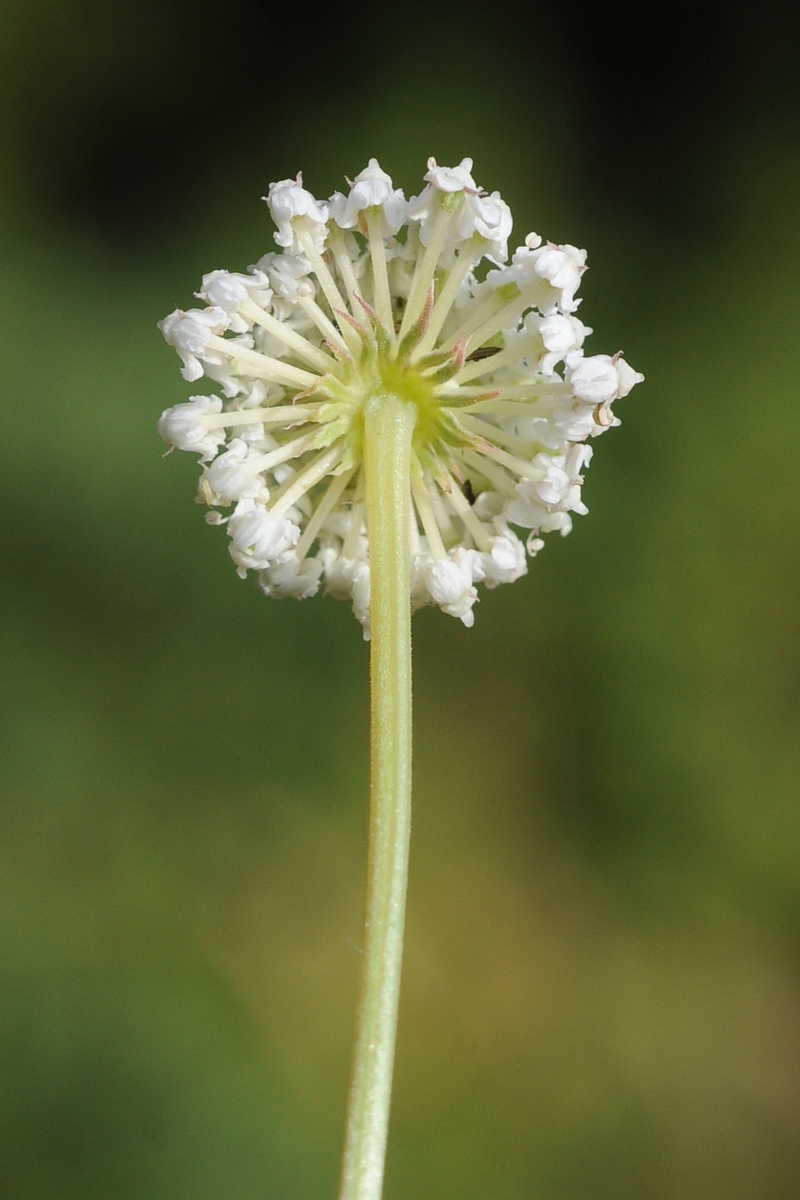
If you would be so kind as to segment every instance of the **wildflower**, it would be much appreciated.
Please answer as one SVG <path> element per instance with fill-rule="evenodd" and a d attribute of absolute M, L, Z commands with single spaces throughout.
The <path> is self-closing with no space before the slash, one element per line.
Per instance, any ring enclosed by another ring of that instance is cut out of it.
<path fill-rule="evenodd" d="M 197 498 L 212 509 L 233 507 L 228 518 L 210 511 L 210 524 L 227 523 L 231 554 L 241 576 L 253 570 L 265 595 L 306 598 L 323 587 L 335 597 L 350 599 L 369 637 L 369 551 L 362 447 L 364 406 L 373 397 L 390 392 L 417 407 L 412 447 L 410 508 L 411 604 L 433 604 L 471 626 L 478 582 L 490 588 L 519 578 L 543 544 L 542 533 L 571 531 L 572 515 L 587 513 L 580 491 L 592 451 L 586 443 L 620 422 L 611 406 L 643 378 L 618 355 L 584 355 L 583 342 L 591 332 L 575 315 L 587 253 L 570 245 L 556 246 L 531 233 L 507 264 L 511 214 L 498 192 L 488 195 L 474 182 L 470 158 L 449 169 L 429 159 L 424 190 L 408 202 L 374 158 L 343 192 L 319 203 L 303 186 L 302 177 L 272 184 L 266 199 L 277 227 L 278 252 L 267 253 L 244 275 L 218 270 L 204 276 L 198 296 L 207 307 L 171 313 L 159 326 L 182 359 L 184 379 L 208 378 L 225 394 L 195 397 L 164 412 L 158 430 L 169 446 L 196 452 L 204 466 Z M 510 526 L 525 530 L 525 544 Z"/>

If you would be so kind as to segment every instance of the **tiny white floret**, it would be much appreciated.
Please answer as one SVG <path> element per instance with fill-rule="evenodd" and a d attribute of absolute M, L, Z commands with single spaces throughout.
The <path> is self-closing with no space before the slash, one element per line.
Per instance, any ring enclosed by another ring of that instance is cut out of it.
<path fill-rule="evenodd" d="M 244 498 L 260 496 L 264 498 L 268 495 L 263 476 L 256 471 L 248 470 L 248 459 L 253 457 L 247 444 L 243 439 L 234 438 L 230 442 L 227 450 L 207 466 L 200 481 L 200 498 L 206 500 L 209 504 L 224 505 L 234 503 Z"/>
<path fill-rule="evenodd" d="M 371 158 L 368 166 L 355 177 L 348 196 L 336 195 L 336 208 L 331 207 L 331 216 L 341 228 L 352 229 L 359 225 L 364 210 L 380 209 L 383 237 L 395 235 L 406 220 L 408 204 L 402 191 L 394 188 L 391 177 L 381 169 L 376 159 Z"/>
<path fill-rule="evenodd" d="M 157 324 L 166 341 L 176 349 L 184 363 L 182 374 L 186 381 L 193 382 L 201 378 L 204 373 L 203 363 L 211 337 L 220 335 L 228 329 L 230 323 L 228 315 L 224 309 L 215 306 L 204 310 L 176 310 Z"/>
<path fill-rule="evenodd" d="M 205 415 L 221 413 L 222 409 L 222 400 L 215 396 L 196 396 L 190 398 L 189 402 L 177 405 L 165 410 L 158 422 L 158 431 L 163 440 L 174 448 L 198 453 L 201 461 L 208 461 L 213 458 L 220 444 L 224 443 L 226 435 L 224 428 L 209 429 L 202 419 Z"/>
<path fill-rule="evenodd" d="M 319 249 L 323 246 L 326 238 L 326 224 L 328 217 L 327 205 L 319 203 L 309 191 L 303 188 L 300 175 L 296 180 L 288 179 L 271 184 L 266 200 L 278 229 L 275 238 L 276 243 L 293 253 L 301 252 L 302 248 L 298 236 L 296 223 L 300 218 L 310 233 L 314 245 Z"/>

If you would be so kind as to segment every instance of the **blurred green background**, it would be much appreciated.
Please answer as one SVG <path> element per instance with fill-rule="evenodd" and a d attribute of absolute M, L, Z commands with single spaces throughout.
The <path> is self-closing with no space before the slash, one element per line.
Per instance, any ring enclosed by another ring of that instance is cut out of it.
<path fill-rule="evenodd" d="M 327 599 L 276 605 L 236 578 L 220 533 L 192 502 L 197 471 L 189 455 L 162 459 L 155 418 L 190 393 L 154 325 L 218 266 L 240 271 L 271 247 L 271 225 L 261 199 L 269 182 L 303 170 L 308 187 L 325 197 L 375 155 L 409 194 L 418 190 L 426 158 L 474 157 L 476 179 L 510 201 L 520 241 L 528 229 L 590 249 L 581 316 L 594 327 L 593 352 L 623 350 L 648 381 L 619 406 L 623 427 L 600 442 L 584 493 L 591 510 L 566 541 L 552 539 L 524 581 L 484 596 L 472 632 L 434 610 L 416 616 L 416 790 L 407 950 L 386 1200 L 785 1200 L 800 1196 L 800 808 L 798 804 L 800 517 L 797 476 L 800 111 L 788 5 L 505 5 L 472 16 L 455 6 L 352 10 L 241 4 L 21 0 L 0 15 L 0 246 L 5 514 L 2 524 L 2 798 L 0 961 L 0 1195 L 6 1200 L 301 1200 L 335 1196 L 358 964 L 366 834 L 367 650 L 348 607 Z"/>

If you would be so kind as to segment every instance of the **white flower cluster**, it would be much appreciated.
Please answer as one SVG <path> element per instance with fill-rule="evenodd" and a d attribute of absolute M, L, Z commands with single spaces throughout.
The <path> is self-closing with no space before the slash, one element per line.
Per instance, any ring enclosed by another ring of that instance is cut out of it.
<path fill-rule="evenodd" d="M 619 422 L 611 406 L 643 378 L 618 355 L 584 355 L 583 343 L 590 330 L 575 316 L 586 254 L 570 245 L 553 245 L 532 234 L 506 263 L 511 213 L 497 192 L 489 196 L 473 182 L 471 159 L 449 169 L 429 160 L 424 190 L 408 202 L 374 158 L 343 193 L 319 203 L 303 186 L 301 177 L 272 184 L 266 199 L 278 229 L 277 246 L 244 275 L 218 270 L 204 276 L 198 296 L 207 307 L 173 312 L 159 326 L 181 357 L 186 381 L 211 380 L 223 395 L 198 395 L 162 414 L 158 431 L 170 446 L 197 453 L 203 465 L 198 499 L 209 506 L 208 522 L 227 525 L 231 555 L 242 577 L 252 569 L 267 596 L 306 598 L 323 587 L 335 597 L 347 598 L 369 636 L 369 545 L 361 448 L 364 403 L 379 390 L 391 390 L 419 408 L 413 443 L 410 512 L 412 606 L 432 603 L 471 626 L 478 582 L 490 587 L 519 578 L 547 532 L 569 533 L 573 514 L 587 513 L 580 492 L 595 437 Z"/>

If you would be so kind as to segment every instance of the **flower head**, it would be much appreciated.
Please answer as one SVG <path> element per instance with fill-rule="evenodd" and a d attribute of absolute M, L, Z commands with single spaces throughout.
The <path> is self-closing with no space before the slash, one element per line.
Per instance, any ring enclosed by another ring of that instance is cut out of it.
<path fill-rule="evenodd" d="M 242 577 L 252 569 L 267 596 L 306 598 L 323 586 L 334 596 L 350 599 L 368 635 L 370 582 L 362 450 L 364 406 L 371 397 L 391 392 L 416 406 L 410 502 L 411 602 L 415 606 L 432 603 L 471 626 L 478 582 L 493 587 L 519 578 L 543 545 L 542 533 L 571 531 L 572 514 L 586 514 L 580 487 L 593 450 L 586 442 L 620 423 L 611 406 L 643 378 L 618 355 L 584 355 L 583 344 L 590 331 L 575 315 L 586 253 L 570 245 L 556 246 L 531 233 L 506 265 L 512 214 L 498 193 L 488 195 L 474 182 L 470 158 L 451 169 L 429 160 L 423 191 L 408 202 L 375 159 L 340 193 L 321 203 L 296 178 L 271 185 L 266 199 L 277 227 L 278 253 L 268 253 L 246 274 L 212 271 L 197 294 L 208 307 L 171 313 L 159 326 L 181 357 L 185 379 L 216 382 L 225 395 L 196 396 L 162 414 L 158 432 L 171 446 L 196 452 L 204 465 L 197 498 L 208 506 L 211 524 L 227 524 L 231 555 Z"/>

